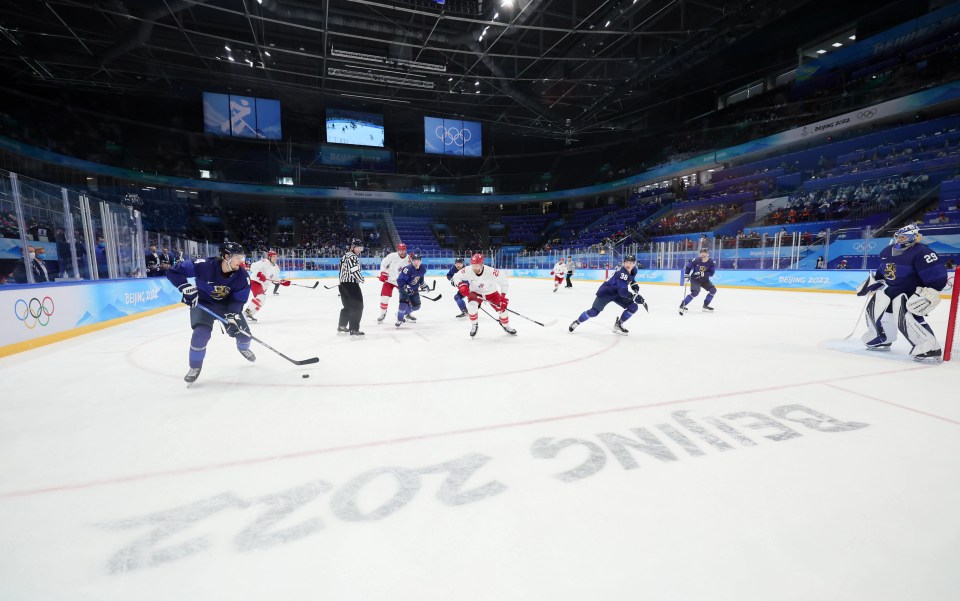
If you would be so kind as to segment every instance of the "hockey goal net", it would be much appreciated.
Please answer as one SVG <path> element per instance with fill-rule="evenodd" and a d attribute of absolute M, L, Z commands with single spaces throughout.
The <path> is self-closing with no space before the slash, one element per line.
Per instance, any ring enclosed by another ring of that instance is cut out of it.
<path fill-rule="evenodd" d="M 953 273 L 948 275 L 948 283 L 945 291 L 950 290 L 951 298 L 949 308 L 949 318 L 944 350 L 944 361 L 956 360 L 960 361 L 960 307 L 958 301 L 960 297 L 960 266 Z"/>

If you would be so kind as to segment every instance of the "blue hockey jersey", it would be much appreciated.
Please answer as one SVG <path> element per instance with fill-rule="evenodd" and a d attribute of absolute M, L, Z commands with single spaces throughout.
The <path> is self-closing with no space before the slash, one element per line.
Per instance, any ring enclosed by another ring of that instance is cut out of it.
<path fill-rule="evenodd" d="M 716 267 L 713 259 L 708 258 L 706 262 L 702 261 L 698 256 L 687 263 L 685 270 L 685 274 L 690 274 L 692 280 L 704 280 L 708 279 L 714 275 Z"/>
<path fill-rule="evenodd" d="M 239 313 L 248 299 L 250 286 L 249 274 L 242 266 L 236 271 L 227 274 L 223 273 L 219 257 L 184 261 L 167 270 L 166 276 L 172 284 L 178 288 L 187 283 L 187 278 L 193 277 L 198 291 L 198 302 L 220 313 Z"/>
<path fill-rule="evenodd" d="M 408 287 L 414 291 L 418 290 L 424 279 L 426 272 L 426 266 L 422 262 L 419 269 L 412 264 L 406 266 L 401 269 L 397 279 L 397 286 L 402 290 Z"/>
<path fill-rule="evenodd" d="M 895 247 L 892 243 L 880 253 L 880 265 L 875 274 L 875 279 L 885 281 L 888 286 L 885 291 L 888 296 L 895 298 L 901 294 L 911 295 L 918 287 L 928 287 L 938 290 L 943 290 L 947 282 L 947 271 L 939 256 L 927 246 L 919 242 L 898 254 L 894 254 Z"/>
<path fill-rule="evenodd" d="M 630 286 L 638 272 L 636 267 L 629 271 L 622 266 L 615 274 L 600 286 L 597 291 L 596 296 L 606 298 L 619 296 L 625 298 L 629 298 L 633 296 Z"/>

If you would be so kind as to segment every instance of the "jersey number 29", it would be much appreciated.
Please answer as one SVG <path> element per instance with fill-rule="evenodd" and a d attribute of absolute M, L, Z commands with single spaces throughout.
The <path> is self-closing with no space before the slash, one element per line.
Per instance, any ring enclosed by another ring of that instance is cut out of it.
<path fill-rule="evenodd" d="M 930 264 L 935 262 L 939 259 L 936 253 L 931 253 L 924 256 L 926 263 Z"/>

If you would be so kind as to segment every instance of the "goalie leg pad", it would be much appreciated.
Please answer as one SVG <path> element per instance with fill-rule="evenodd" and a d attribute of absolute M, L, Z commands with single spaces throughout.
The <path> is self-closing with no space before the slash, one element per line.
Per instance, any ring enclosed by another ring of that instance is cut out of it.
<path fill-rule="evenodd" d="M 901 295 L 895 302 L 898 316 L 898 328 L 913 346 L 910 355 L 915 356 L 922 355 L 931 351 L 939 351 L 941 348 L 932 329 L 922 316 L 915 315 L 908 309 L 905 295 Z"/>
<path fill-rule="evenodd" d="M 895 339 L 896 323 L 889 324 L 889 317 L 888 320 L 888 327 L 884 327 L 881 321 L 884 315 L 889 315 L 887 311 L 890 307 L 891 300 L 886 294 L 880 293 L 878 294 L 873 294 L 866 307 L 864 316 L 866 322 L 867 330 L 862 337 L 862 341 L 869 346 L 875 346 L 878 344 L 886 344 L 894 339 L 888 339 L 892 331 Z M 893 325 L 892 329 L 889 325 Z"/>

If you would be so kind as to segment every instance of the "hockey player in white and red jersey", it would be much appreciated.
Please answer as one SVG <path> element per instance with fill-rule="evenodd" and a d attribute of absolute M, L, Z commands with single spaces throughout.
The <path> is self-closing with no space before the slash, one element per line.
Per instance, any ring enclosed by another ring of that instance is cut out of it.
<path fill-rule="evenodd" d="M 257 322 L 256 316 L 265 301 L 265 286 L 268 282 L 277 283 L 284 286 L 290 286 L 290 281 L 280 279 L 280 272 L 277 262 L 278 254 L 270 249 L 265 257 L 252 264 L 248 269 L 250 278 L 251 297 L 244 312 L 248 319 Z"/>
<path fill-rule="evenodd" d="M 556 293 L 558 289 L 563 282 L 567 271 L 567 267 L 562 256 L 551 272 L 554 277 L 554 282 L 555 284 L 553 292 Z"/>
<path fill-rule="evenodd" d="M 497 312 L 500 325 L 508 334 L 516 335 L 516 330 L 509 326 L 509 318 L 506 313 L 508 304 L 507 293 L 509 289 L 509 282 L 506 276 L 498 270 L 484 265 L 484 256 L 478 253 L 471 257 L 470 266 L 462 269 L 453 278 L 462 297 L 467 300 L 467 310 L 471 324 L 470 337 L 476 336 L 478 328 L 478 312 L 481 305 L 485 300 Z"/>
<path fill-rule="evenodd" d="M 397 244 L 397 251 L 390 253 L 382 259 L 379 280 L 383 285 L 381 290 L 380 307 L 380 314 L 377 320 L 378 324 L 385 319 L 387 313 L 389 300 L 392 296 L 394 290 L 397 286 L 397 278 L 401 269 L 412 263 L 407 252 L 407 247 L 405 243 L 401 242 Z M 407 321 L 416 321 L 412 315 L 407 317 Z"/>

